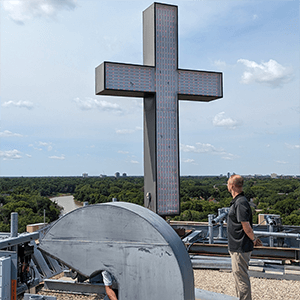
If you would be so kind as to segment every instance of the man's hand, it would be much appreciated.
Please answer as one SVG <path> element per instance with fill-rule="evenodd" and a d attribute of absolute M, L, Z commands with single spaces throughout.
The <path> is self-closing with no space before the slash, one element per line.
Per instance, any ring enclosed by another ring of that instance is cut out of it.
<path fill-rule="evenodd" d="M 259 238 L 255 238 L 255 236 L 252 228 L 249 222 L 241 222 L 242 226 L 244 231 L 253 242 L 254 246 L 262 246 L 262 243 L 260 239 Z"/>
<path fill-rule="evenodd" d="M 260 239 L 258 238 L 256 238 L 253 243 L 254 243 L 254 246 L 262 246 L 263 245 Z"/>

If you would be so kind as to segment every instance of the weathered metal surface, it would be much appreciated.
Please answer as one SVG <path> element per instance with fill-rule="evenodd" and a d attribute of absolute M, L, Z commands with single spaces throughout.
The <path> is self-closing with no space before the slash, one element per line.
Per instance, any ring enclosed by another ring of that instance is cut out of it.
<path fill-rule="evenodd" d="M 143 299 L 147 294 L 147 300 L 155 300 L 159 299 L 170 300 L 194 300 L 194 281 L 191 261 L 184 245 L 174 230 L 158 215 L 147 209 L 131 203 L 113 202 L 82 207 L 63 216 L 46 232 L 44 238 L 40 240 L 40 249 L 62 262 L 85 277 L 91 277 L 105 269 L 115 276 L 119 284 L 119 300 L 130 299 Z"/>
<path fill-rule="evenodd" d="M 17 237 L 14 237 L 10 238 L 10 237 L 0 240 L 0 249 L 3 249 L 27 242 L 38 239 L 39 237 L 39 233 L 37 232 L 33 232 L 35 233 L 26 233 L 22 234 Z"/>
<path fill-rule="evenodd" d="M 227 270 L 231 270 L 231 258 L 222 256 L 222 257 L 205 256 L 197 255 L 192 255 L 194 256 L 190 256 L 193 268 L 194 269 L 204 269 Z"/>
<path fill-rule="evenodd" d="M 0 257 L 0 299 L 5 300 L 10 300 L 11 298 L 11 258 L 9 257 Z"/>
<path fill-rule="evenodd" d="M 41 283 L 44 279 L 53 277 L 54 276 L 61 273 L 66 267 L 62 265 L 61 265 L 54 259 L 48 256 L 43 254 L 37 247 L 35 241 L 30 242 L 32 243 L 30 244 L 34 246 L 34 252 L 32 258 L 36 268 L 37 268 L 37 272 L 35 272 L 35 275 L 38 279 Z"/>
<path fill-rule="evenodd" d="M 180 215 L 179 175 L 179 147 L 178 100 L 211 101 L 223 97 L 222 73 L 192 70 L 178 69 L 178 7 L 173 5 L 154 3 L 143 12 L 143 65 L 133 65 L 109 62 L 105 62 L 96 68 L 96 95 L 108 95 L 138 97 L 144 97 L 144 163 L 145 191 L 144 199 L 145 207 L 149 208 L 160 215 Z"/>
<path fill-rule="evenodd" d="M 46 279 L 44 282 L 44 287 L 45 289 L 62 291 L 72 293 L 79 293 L 83 294 L 87 293 L 90 294 L 105 294 L 105 289 L 104 284 L 97 284 L 83 283 L 79 283 L 72 281 L 60 280 Z"/>
<path fill-rule="evenodd" d="M 274 248 L 268 247 L 255 247 L 252 253 L 252 257 L 269 258 L 277 258 L 286 259 L 299 260 L 299 249 L 295 248 L 286 248 L 272 247 Z M 193 253 L 213 255 L 229 255 L 228 250 L 228 246 L 220 244 L 203 244 L 195 243 L 189 247 L 189 253 Z"/>

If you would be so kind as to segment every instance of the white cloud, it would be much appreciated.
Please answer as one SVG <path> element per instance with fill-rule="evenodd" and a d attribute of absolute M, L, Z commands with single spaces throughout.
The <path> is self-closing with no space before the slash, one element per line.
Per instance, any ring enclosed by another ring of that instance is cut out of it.
<path fill-rule="evenodd" d="M 22 135 L 17 133 L 13 133 L 10 131 L 6 130 L 2 132 L 0 132 L 0 137 L 22 137 Z"/>
<path fill-rule="evenodd" d="M 4 158 L 3 159 L 3 160 L 7 160 L 18 159 L 22 158 L 21 153 L 21 152 L 15 149 L 14 150 L 2 151 L 0 151 L 0 157 Z"/>
<path fill-rule="evenodd" d="M 293 145 L 286 143 L 285 142 L 286 147 L 290 149 L 300 149 L 300 145 Z"/>
<path fill-rule="evenodd" d="M 139 162 L 134 160 L 129 161 L 133 164 L 139 164 Z"/>
<path fill-rule="evenodd" d="M 196 149 L 196 147 L 195 146 L 180 144 L 180 150 L 183 152 L 197 152 Z"/>
<path fill-rule="evenodd" d="M 29 144 L 28 146 L 33 148 L 34 149 L 39 151 L 43 151 L 45 147 L 48 151 L 51 151 L 53 148 L 53 146 L 51 142 L 46 142 L 38 141 L 40 142 L 35 142 L 35 146 L 34 144 Z"/>
<path fill-rule="evenodd" d="M 9 17 L 15 22 L 19 24 L 24 24 L 25 22 L 38 17 L 55 18 L 59 11 L 64 10 L 73 10 L 77 5 L 77 0 L 46 0 L 48 1 L 42 0 L 13 0 L 11 1 L 3 1 L 2 5 L 4 9 L 9 13 Z"/>
<path fill-rule="evenodd" d="M 288 164 L 288 162 L 284 161 L 276 161 L 276 163 L 281 164 Z"/>
<path fill-rule="evenodd" d="M 42 148 L 38 148 L 33 145 L 34 144 L 29 144 L 28 146 L 33 148 L 35 150 L 42 151 L 43 149 Z"/>
<path fill-rule="evenodd" d="M 80 109 L 85 110 L 89 110 L 94 109 L 96 108 L 100 110 L 105 111 L 122 112 L 122 110 L 120 106 L 118 104 L 105 101 L 106 100 L 101 100 L 90 98 L 85 98 L 85 100 L 83 100 L 79 98 L 75 98 L 73 101 L 77 104 Z"/>
<path fill-rule="evenodd" d="M 203 153 L 210 153 L 223 152 L 223 149 L 218 149 L 212 145 L 210 144 L 196 143 L 196 146 L 195 146 L 180 144 L 180 149 L 182 152 L 186 152 Z"/>
<path fill-rule="evenodd" d="M 278 87 L 288 82 L 292 79 L 293 75 L 292 68 L 285 67 L 276 62 L 275 60 L 271 59 L 267 62 L 263 62 L 260 64 L 256 63 L 256 62 L 245 59 L 240 59 L 236 62 L 246 65 L 246 71 L 243 73 L 241 82 L 245 84 L 249 84 L 253 82 L 265 84 L 269 85 L 273 87 Z"/>
<path fill-rule="evenodd" d="M 119 150 L 118 153 L 123 154 L 129 154 L 129 152 L 127 151 Z"/>
<path fill-rule="evenodd" d="M 135 132 L 135 130 L 127 129 L 116 129 L 116 133 L 119 134 L 131 134 Z"/>
<path fill-rule="evenodd" d="M 225 115 L 225 112 L 219 112 L 213 119 L 213 124 L 214 126 L 223 127 L 231 129 L 235 129 L 239 124 L 239 122 L 230 118 L 230 117 L 227 118 L 223 115 Z"/>
<path fill-rule="evenodd" d="M 230 153 L 224 153 L 226 152 L 222 153 L 222 157 L 221 158 L 225 160 L 234 160 L 234 158 L 238 157 Z"/>
<path fill-rule="evenodd" d="M 142 127 L 136 126 L 135 129 L 117 129 L 114 131 L 118 134 L 131 134 L 135 132 L 143 130 L 142 129 Z"/>
<path fill-rule="evenodd" d="M 239 157 L 233 154 L 229 153 L 228 153 L 222 148 L 217 148 L 214 146 L 208 143 L 207 144 L 199 143 L 200 142 L 196 143 L 196 146 L 186 145 L 180 144 L 180 150 L 183 152 L 201 153 L 205 153 L 214 155 L 218 155 L 221 156 L 222 159 L 227 160 L 233 160 L 236 158 L 238 158 Z M 183 160 L 183 162 L 192 162 L 192 160 Z"/>
<path fill-rule="evenodd" d="M 182 159 L 181 161 L 184 163 L 193 163 L 196 161 L 193 159 Z"/>
<path fill-rule="evenodd" d="M 217 68 L 225 69 L 227 65 L 225 61 L 217 60 L 215 61 L 214 62 L 214 66 L 219 67 Z"/>
<path fill-rule="evenodd" d="M 48 151 L 50 151 L 54 148 L 53 147 L 51 142 L 41 142 L 41 140 L 38 144 L 38 146 L 44 147 L 47 148 Z"/>
<path fill-rule="evenodd" d="M 34 108 L 34 106 L 32 102 L 28 101 L 17 101 L 19 102 L 13 101 L 7 101 L 2 104 L 3 107 L 9 107 L 13 106 L 14 107 L 30 109 Z"/>
<path fill-rule="evenodd" d="M 65 160 L 65 155 L 62 154 L 61 156 L 51 156 L 48 158 L 52 159 L 61 160 Z"/>

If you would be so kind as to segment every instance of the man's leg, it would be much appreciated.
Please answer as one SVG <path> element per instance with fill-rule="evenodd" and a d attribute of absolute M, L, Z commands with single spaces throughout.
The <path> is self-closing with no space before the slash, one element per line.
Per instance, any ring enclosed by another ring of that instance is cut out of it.
<path fill-rule="evenodd" d="M 237 294 L 240 300 L 251 300 L 251 290 L 250 279 L 248 273 L 248 269 L 251 253 L 251 252 L 242 253 L 234 252 L 230 252 L 232 265 L 232 270 L 235 281 L 235 286 Z"/>

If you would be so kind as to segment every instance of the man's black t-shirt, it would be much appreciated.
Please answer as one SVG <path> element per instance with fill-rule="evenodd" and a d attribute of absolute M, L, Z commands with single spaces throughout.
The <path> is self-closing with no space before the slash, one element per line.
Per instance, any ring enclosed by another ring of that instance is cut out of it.
<path fill-rule="evenodd" d="M 252 228 L 252 213 L 250 205 L 243 192 L 238 195 L 232 200 L 230 209 L 228 215 L 227 224 L 228 246 L 229 251 L 234 252 L 249 252 L 253 250 L 253 243 L 243 230 L 241 222 L 249 222 Z"/>

